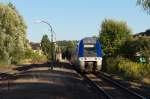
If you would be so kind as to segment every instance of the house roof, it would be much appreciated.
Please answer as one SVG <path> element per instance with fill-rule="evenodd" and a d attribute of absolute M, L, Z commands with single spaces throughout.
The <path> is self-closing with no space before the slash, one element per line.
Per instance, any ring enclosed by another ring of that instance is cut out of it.
<path fill-rule="evenodd" d="M 40 50 L 41 48 L 41 47 L 40 43 L 30 42 L 30 45 L 33 50 Z"/>

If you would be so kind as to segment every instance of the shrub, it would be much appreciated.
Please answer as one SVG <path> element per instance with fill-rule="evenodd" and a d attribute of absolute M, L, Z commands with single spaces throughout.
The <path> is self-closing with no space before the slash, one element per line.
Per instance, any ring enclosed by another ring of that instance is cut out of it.
<path fill-rule="evenodd" d="M 106 57 L 105 60 L 102 60 L 106 62 L 102 62 L 105 64 L 105 69 L 107 72 L 116 73 L 118 70 L 118 66 L 117 68 L 118 64 L 117 66 L 119 60 L 117 59 L 119 58 L 115 58 L 115 59 L 112 57 Z"/>
<path fill-rule="evenodd" d="M 123 72 L 124 77 L 131 78 L 136 78 L 140 77 L 141 79 L 140 68 L 141 70 L 141 65 L 138 63 L 132 62 L 126 59 L 127 60 L 120 60 L 119 64 L 118 65 L 118 70 L 119 72 Z"/>
<path fill-rule="evenodd" d="M 44 55 L 40 55 L 36 52 L 34 52 L 34 55 L 32 57 L 32 61 L 30 62 L 35 63 L 37 63 L 45 61 L 47 61 L 47 57 Z"/>
<path fill-rule="evenodd" d="M 28 49 L 27 50 L 25 53 L 25 55 L 24 59 L 31 59 L 32 64 L 33 63 L 37 63 L 40 62 L 47 61 L 47 60 L 46 56 L 41 54 L 41 55 L 37 52 L 32 51 L 34 50 Z"/>
<path fill-rule="evenodd" d="M 131 60 L 121 57 L 114 57 L 116 58 L 112 57 L 108 57 L 108 59 L 107 57 L 105 61 L 106 63 L 106 71 L 110 73 L 115 73 L 115 74 L 119 73 L 120 74 L 125 78 L 140 79 L 140 80 L 146 78 L 150 78 L 150 64 L 143 64 L 131 61 Z"/>

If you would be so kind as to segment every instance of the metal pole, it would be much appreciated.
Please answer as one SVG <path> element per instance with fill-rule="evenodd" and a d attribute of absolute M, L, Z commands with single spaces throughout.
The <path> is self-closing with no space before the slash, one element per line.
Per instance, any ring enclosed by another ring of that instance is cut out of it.
<path fill-rule="evenodd" d="M 52 58 L 51 65 L 51 70 L 53 70 L 53 67 L 54 63 L 53 65 L 54 61 L 54 52 L 53 39 L 53 33 L 52 26 L 50 25 L 51 24 L 46 21 L 40 21 L 46 24 L 50 27 L 51 35 L 51 60 Z"/>
<path fill-rule="evenodd" d="M 55 50 L 54 45 L 53 37 L 54 37 L 53 33 L 55 33 L 52 28 L 51 24 L 49 22 L 42 20 L 40 21 L 34 21 L 37 22 L 41 22 L 46 24 L 50 27 L 51 35 L 51 60 L 52 58 L 51 64 L 51 68 L 53 71 L 53 66 L 54 64 L 53 65 L 54 61 L 54 53 L 55 55 L 54 48 Z"/>
<path fill-rule="evenodd" d="M 57 55 L 56 51 L 57 47 L 56 44 L 57 46 L 56 41 L 56 34 L 53 30 L 53 36 L 54 40 L 53 38 L 54 42 L 53 40 L 54 44 L 53 42 L 54 52 L 54 59 L 56 63 L 56 53 Z"/>
<path fill-rule="evenodd" d="M 53 65 L 54 59 L 54 55 L 53 51 L 54 53 L 53 46 L 53 33 L 51 31 L 51 54 L 52 58 L 51 65 L 51 70 L 53 70 L 53 67 L 54 63 Z"/>

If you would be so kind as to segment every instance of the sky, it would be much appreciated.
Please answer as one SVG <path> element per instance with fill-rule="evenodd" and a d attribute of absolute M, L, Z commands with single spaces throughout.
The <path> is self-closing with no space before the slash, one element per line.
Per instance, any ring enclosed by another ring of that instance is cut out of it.
<path fill-rule="evenodd" d="M 25 22 L 26 23 L 28 28 L 27 31 L 27 36 L 29 40 L 29 41 L 36 42 L 40 42 L 44 34 L 47 34 L 50 39 L 50 34 L 48 25 L 41 23 L 35 23 L 36 20 L 41 20 L 48 21 L 51 25 L 56 34 L 56 40 L 79 40 L 85 37 L 89 37 L 97 35 L 99 35 L 100 28 L 101 24 L 104 19 L 109 18 L 113 19 L 127 22 L 128 26 L 132 29 L 133 33 L 138 33 L 150 28 L 150 15 L 149 15 L 145 12 L 144 12 L 142 8 L 138 6 L 136 6 L 136 0 L 0 0 L 0 2 L 6 3 L 11 2 L 15 5 L 17 9 L 24 18 Z"/>

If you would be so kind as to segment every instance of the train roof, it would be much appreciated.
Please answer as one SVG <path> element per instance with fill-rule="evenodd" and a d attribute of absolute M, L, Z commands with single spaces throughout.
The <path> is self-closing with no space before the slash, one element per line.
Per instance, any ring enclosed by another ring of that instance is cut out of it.
<path fill-rule="evenodd" d="M 86 43 L 90 43 L 95 44 L 97 40 L 97 38 L 93 37 L 87 37 L 82 39 L 84 44 Z"/>

